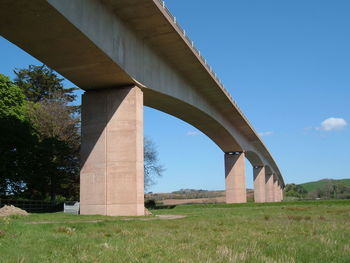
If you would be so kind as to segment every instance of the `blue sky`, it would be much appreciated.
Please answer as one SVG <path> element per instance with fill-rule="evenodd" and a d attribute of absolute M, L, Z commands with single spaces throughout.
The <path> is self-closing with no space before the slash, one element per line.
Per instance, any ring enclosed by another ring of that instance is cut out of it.
<path fill-rule="evenodd" d="M 219 0 L 167 0 L 166 4 L 225 85 L 256 130 L 263 135 L 263 139 L 279 166 L 286 183 L 299 183 L 326 178 L 349 178 L 350 148 L 350 0 L 285 0 Z M 161 162 L 166 168 L 164 175 L 150 190 L 156 192 L 165 192 L 184 188 L 207 189 L 224 189 L 224 168 L 223 153 L 210 139 L 193 127 L 173 117 L 149 108 L 145 108 L 145 135 L 153 139 L 157 145 Z M 0 72 L 13 77 L 13 69 L 40 63 L 33 58 L 0 37 Z M 252 187 L 252 168 L 247 161 L 247 186 Z M 74 85 L 67 81 L 68 86 Z"/>

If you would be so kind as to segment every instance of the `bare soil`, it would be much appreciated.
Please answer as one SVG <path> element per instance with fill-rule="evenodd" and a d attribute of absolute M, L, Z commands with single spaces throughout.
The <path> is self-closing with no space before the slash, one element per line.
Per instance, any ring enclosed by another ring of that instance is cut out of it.
<path fill-rule="evenodd" d="M 26 212 L 26 211 L 16 207 L 12 205 L 10 206 L 5 205 L 4 207 L 0 208 L 0 217 L 3 217 L 17 215 L 26 216 L 30 214 Z"/>

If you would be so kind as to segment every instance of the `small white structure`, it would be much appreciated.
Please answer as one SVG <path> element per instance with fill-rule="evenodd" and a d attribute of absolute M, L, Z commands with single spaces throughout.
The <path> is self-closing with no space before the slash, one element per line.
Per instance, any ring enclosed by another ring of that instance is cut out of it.
<path fill-rule="evenodd" d="M 79 214 L 80 208 L 80 202 L 72 201 L 68 202 L 65 202 L 64 205 L 64 213 Z"/>

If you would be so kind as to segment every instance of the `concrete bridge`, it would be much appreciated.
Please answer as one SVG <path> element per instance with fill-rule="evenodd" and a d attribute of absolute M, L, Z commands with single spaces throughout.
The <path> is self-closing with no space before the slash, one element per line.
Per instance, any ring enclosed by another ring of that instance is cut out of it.
<path fill-rule="evenodd" d="M 170 114 L 198 128 L 217 144 L 224 153 L 227 203 L 246 203 L 245 165 L 244 160 L 248 159 L 254 168 L 254 197 L 256 202 L 268 202 L 281 201 L 284 182 L 279 169 L 268 150 L 206 61 L 161 1 L 156 0 L 0 0 L 0 34 L 7 39 L 43 62 L 86 91 L 83 96 L 82 127 L 81 214 L 121 215 L 144 215 L 143 136 L 143 105 L 148 106 Z"/>

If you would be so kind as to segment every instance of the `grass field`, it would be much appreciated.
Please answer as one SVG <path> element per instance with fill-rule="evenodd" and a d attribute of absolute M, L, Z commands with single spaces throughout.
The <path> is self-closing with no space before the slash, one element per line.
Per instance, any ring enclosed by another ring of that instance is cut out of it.
<path fill-rule="evenodd" d="M 350 201 L 307 201 L 286 203 L 227 205 L 182 205 L 170 210 L 159 210 L 151 211 L 156 215 L 185 215 L 184 219 L 162 220 L 155 216 L 146 218 L 118 218 L 98 216 L 79 216 L 60 213 L 54 214 L 36 214 L 25 217 L 0 218 L 0 262 L 166 262 L 289 262 L 350 262 Z"/>

